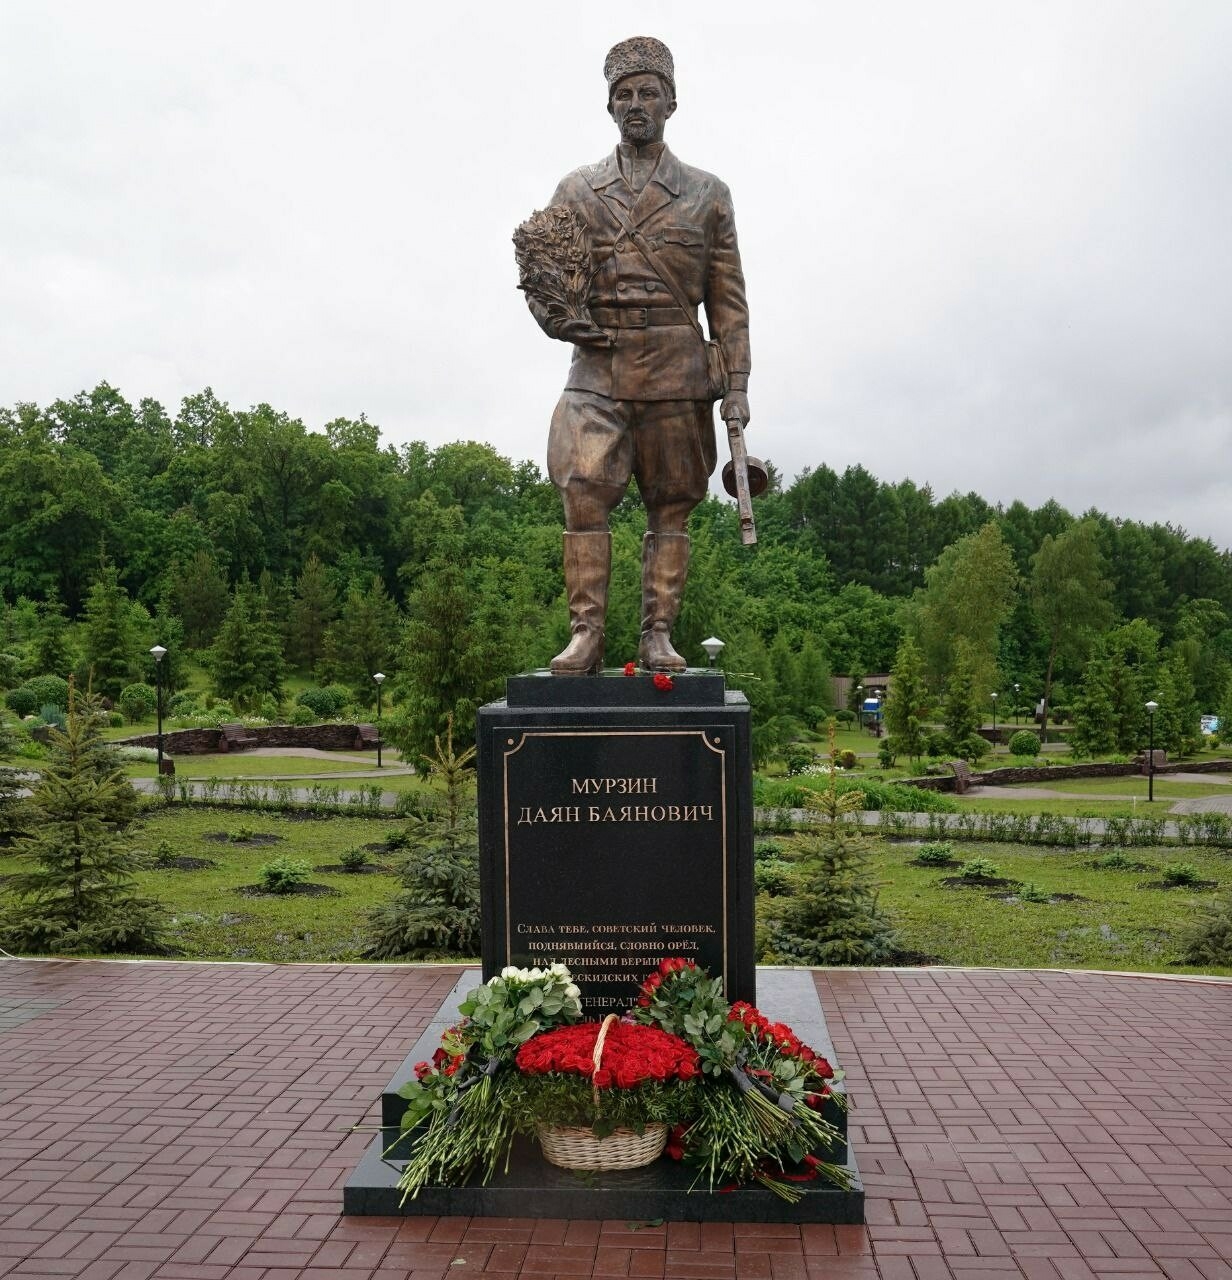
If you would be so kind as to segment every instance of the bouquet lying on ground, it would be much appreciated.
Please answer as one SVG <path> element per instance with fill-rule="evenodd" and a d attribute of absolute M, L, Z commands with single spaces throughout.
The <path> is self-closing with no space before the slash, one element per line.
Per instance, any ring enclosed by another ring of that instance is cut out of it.
<path fill-rule="evenodd" d="M 819 1177 L 845 1187 L 849 1178 L 843 1166 L 823 1160 L 816 1153 L 842 1149 L 843 1135 L 821 1114 L 837 1074 L 827 1061 L 802 1042 L 786 1024 L 772 1022 L 748 1003 L 729 1004 L 722 995 L 722 984 L 687 959 L 665 959 L 642 987 L 635 1017 L 685 1039 L 696 1049 L 704 1076 L 696 1118 L 676 1132 L 668 1153 L 691 1162 L 710 1186 L 758 1182 L 789 1201 L 803 1194 L 795 1183 Z"/>
<path fill-rule="evenodd" d="M 398 1186 L 412 1199 L 424 1185 L 461 1185 L 478 1166 L 485 1184 L 508 1153 L 515 1129 L 515 1115 L 500 1096 L 518 1049 L 539 1032 L 581 1018 L 580 993 L 564 964 L 553 964 L 548 970 L 509 968 L 468 994 L 460 1006 L 463 1021 L 447 1030 L 431 1061 L 415 1065 L 417 1079 L 399 1090 L 409 1103 L 401 1121 L 403 1134 L 424 1127 L 393 1144 L 401 1152 L 410 1152 Z"/>

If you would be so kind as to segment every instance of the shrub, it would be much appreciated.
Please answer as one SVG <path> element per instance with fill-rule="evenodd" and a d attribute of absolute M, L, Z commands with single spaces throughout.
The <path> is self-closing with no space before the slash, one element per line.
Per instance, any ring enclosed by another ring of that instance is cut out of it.
<path fill-rule="evenodd" d="M 276 721 L 279 716 L 280 707 L 278 702 L 272 695 L 268 694 L 261 701 L 258 709 L 260 717 L 270 722 Z"/>
<path fill-rule="evenodd" d="M 754 864 L 754 875 L 755 889 L 757 893 L 765 893 L 773 897 L 783 896 L 791 891 L 792 884 L 793 864 L 785 860 L 777 858 L 769 858 Z"/>
<path fill-rule="evenodd" d="M 172 846 L 164 839 L 158 845 L 154 851 L 153 858 L 153 865 L 157 868 L 165 869 L 173 866 L 178 856 Z"/>
<path fill-rule="evenodd" d="M 1011 736 L 1008 746 L 1011 755 L 1020 759 L 1033 758 L 1039 754 L 1040 745 L 1038 736 L 1032 731 L 1025 729 L 1020 729 Z"/>
<path fill-rule="evenodd" d="M 1126 854 L 1121 849 L 1095 859 L 1095 865 L 1101 869 L 1125 870 L 1134 868 L 1138 865 Z"/>
<path fill-rule="evenodd" d="M 881 768 L 886 769 L 893 768 L 896 761 L 896 752 L 891 738 L 887 737 L 882 739 L 878 747 L 878 762 Z"/>
<path fill-rule="evenodd" d="M 309 707 L 302 705 L 297 705 L 292 708 L 288 717 L 288 722 L 294 726 L 308 726 L 317 718 Z"/>
<path fill-rule="evenodd" d="M 924 751 L 927 756 L 940 758 L 949 755 L 949 743 L 947 738 L 944 734 L 935 731 L 924 735 Z"/>
<path fill-rule="evenodd" d="M 136 724 L 153 717 L 157 709 L 157 691 L 146 683 L 127 685 L 120 694 L 119 707 L 130 723 Z"/>
<path fill-rule="evenodd" d="M 955 812 L 959 803 L 949 795 L 897 783 L 881 781 L 875 778 L 856 778 L 837 776 L 835 784 L 840 795 L 859 791 L 862 796 L 861 808 L 868 810 L 885 810 L 939 812 Z M 754 778 L 754 804 L 766 808 L 802 808 L 824 788 L 828 788 L 828 775 L 809 776 L 807 785 L 801 780 Z"/>
<path fill-rule="evenodd" d="M 315 687 L 310 687 L 300 692 L 296 699 L 296 705 L 310 709 L 315 717 L 322 719 L 330 718 L 334 713 L 336 705 L 333 695 L 326 689 Z"/>
<path fill-rule="evenodd" d="M 376 959 L 421 958 L 442 953 L 474 955 L 480 936 L 479 850 L 476 817 L 469 798 L 474 746 L 459 752 L 454 750 L 452 716 L 445 737 L 436 737 L 434 757 L 425 757 L 434 781 L 443 790 L 439 801 L 423 806 L 424 816 L 412 819 L 402 871 L 401 889 L 391 902 L 375 908 L 369 915 L 369 941 L 364 953 Z"/>
<path fill-rule="evenodd" d="M 64 710 L 68 705 L 68 682 L 59 676 L 51 675 L 43 675 L 27 680 L 24 687 L 32 692 L 38 706 L 49 704 Z"/>
<path fill-rule="evenodd" d="M 169 716 L 186 716 L 200 713 L 202 709 L 198 696 L 188 691 L 182 691 L 173 695 L 166 704 L 166 710 Z"/>
<path fill-rule="evenodd" d="M 22 664 L 20 660 L 16 655 L 8 653 L 0 653 L 0 688 L 9 688 L 17 685 L 20 680 L 19 672 Z"/>
<path fill-rule="evenodd" d="M 1182 959 L 1184 963 L 1197 966 L 1232 966 L 1232 892 L 1212 903 L 1203 906 L 1194 922 L 1182 939 L 1183 945 Z"/>
<path fill-rule="evenodd" d="M 954 746 L 955 755 L 973 765 L 977 764 L 990 751 L 990 745 L 987 740 L 978 734 L 972 733 L 959 740 Z"/>
<path fill-rule="evenodd" d="M 1202 878 L 1201 874 L 1197 866 L 1191 863 L 1168 863 L 1163 869 L 1162 878 L 1167 885 L 1180 886 L 1192 885 L 1200 882 Z"/>
<path fill-rule="evenodd" d="M 794 776 L 802 773 L 815 762 L 816 757 L 813 751 L 798 744 L 792 744 L 783 751 L 783 758 L 788 776 Z"/>
<path fill-rule="evenodd" d="M 922 845 L 918 850 L 916 856 L 916 861 L 925 865 L 948 865 L 956 860 L 954 846 L 949 842 L 930 842 Z"/>
<path fill-rule="evenodd" d="M 1022 884 L 1017 893 L 1020 900 L 1035 903 L 1047 903 L 1051 901 L 1051 893 L 1033 881 L 1029 881 Z"/>
<path fill-rule="evenodd" d="M 124 716 L 119 712 L 112 711 L 107 714 L 109 727 L 114 729 L 124 727 L 125 723 Z"/>
<path fill-rule="evenodd" d="M 370 860 L 368 852 L 361 848 L 355 848 L 346 851 L 340 855 L 339 862 L 345 872 L 352 873 L 358 873 L 369 864 Z"/>
<path fill-rule="evenodd" d="M 56 728 L 63 732 L 67 726 L 67 715 L 62 708 L 54 704 L 46 704 L 39 708 L 39 719 L 45 724 Z"/>
<path fill-rule="evenodd" d="M 1001 872 L 999 867 L 989 859 L 977 857 L 962 864 L 958 871 L 959 877 L 965 880 L 991 879 L 1000 878 Z"/>
<path fill-rule="evenodd" d="M 5 696 L 5 704 L 17 715 L 23 718 L 36 712 L 40 704 L 33 691 L 27 685 L 8 691 Z"/>
<path fill-rule="evenodd" d="M 753 855 L 755 861 L 782 857 L 783 847 L 779 842 L 772 840 L 761 840 L 754 843 Z"/>
<path fill-rule="evenodd" d="M 352 704 L 354 699 L 352 690 L 342 684 L 331 684 L 324 687 L 325 691 L 332 697 L 334 705 L 332 714 L 337 715 L 345 708 Z"/>
<path fill-rule="evenodd" d="M 855 751 L 850 749 L 845 749 L 837 753 L 837 762 L 841 768 L 848 770 L 856 768 L 858 763 L 858 759 Z"/>
<path fill-rule="evenodd" d="M 857 718 L 856 713 L 846 709 L 840 709 L 834 713 L 833 717 L 836 722 L 843 725 L 854 723 Z"/>
<path fill-rule="evenodd" d="M 261 886 L 265 892 L 280 894 L 290 893 L 300 884 L 306 882 L 309 877 L 311 869 L 308 863 L 283 856 L 261 867 L 258 873 Z"/>

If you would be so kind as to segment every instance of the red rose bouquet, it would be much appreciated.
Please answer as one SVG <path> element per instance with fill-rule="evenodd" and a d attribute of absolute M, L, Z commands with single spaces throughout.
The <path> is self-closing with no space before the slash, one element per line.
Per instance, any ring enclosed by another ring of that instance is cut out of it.
<path fill-rule="evenodd" d="M 745 1003 L 729 1004 L 722 995 L 722 984 L 687 959 L 666 959 L 643 985 L 636 1012 L 640 1021 L 685 1038 L 697 1052 L 705 1078 L 695 1121 L 673 1135 L 673 1148 L 697 1166 L 710 1185 L 756 1181 L 789 1200 L 799 1199 L 798 1180 L 820 1176 L 844 1186 L 848 1178 L 843 1167 L 821 1160 L 816 1153 L 841 1145 L 841 1134 L 820 1112 L 838 1075 L 828 1062 L 800 1040 L 786 1024 L 771 1022 L 754 1007 Z"/>
<path fill-rule="evenodd" d="M 636 1167 L 661 1153 L 669 1125 L 693 1118 L 701 1069 L 697 1052 L 683 1039 L 651 1026 L 616 1019 L 613 1014 L 602 1023 L 590 1022 L 544 1032 L 524 1044 L 517 1053 L 518 1083 L 511 1085 L 508 1100 L 522 1130 L 537 1132 L 548 1160 L 570 1167 L 597 1168 Z M 632 1135 L 649 1138 L 646 1143 L 632 1143 L 641 1159 L 626 1153 L 609 1158 Z"/>

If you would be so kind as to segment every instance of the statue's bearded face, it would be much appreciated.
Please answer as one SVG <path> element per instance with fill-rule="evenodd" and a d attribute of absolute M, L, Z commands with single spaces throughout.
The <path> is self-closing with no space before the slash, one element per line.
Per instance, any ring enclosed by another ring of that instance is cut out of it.
<path fill-rule="evenodd" d="M 611 94 L 608 109 L 619 129 L 624 142 L 637 147 L 662 140 L 666 120 L 675 112 L 676 102 L 659 76 L 652 73 L 640 73 L 626 77 L 618 82 Z"/>

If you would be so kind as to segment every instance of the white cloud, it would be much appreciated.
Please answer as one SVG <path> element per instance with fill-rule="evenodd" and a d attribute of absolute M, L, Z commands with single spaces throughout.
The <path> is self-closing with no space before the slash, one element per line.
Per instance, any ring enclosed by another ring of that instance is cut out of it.
<path fill-rule="evenodd" d="M 613 144 L 600 69 L 609 44 L 642 29 L 663 36 L 676 54 L 680 107 L 667 136 L 683 159 L 721 174 L 733 189 L 753 313 L 752 445 L 786 470 L 862 462 L 880 476 L 953 489 L 1172 522 L 1232 545 L 1232 513 L 1221 471 L 1232 431 L 1232 236 L 1232 84 L 1226 75 L 1232 8 L 1221 3 L 762 5 L 750 22 L 747 4 L 670 1 L 631 19 L 560 2 L 433 11 L 388 4 L 7 4 L 0 22 L 0 402 L 47 401 L 104 380 L 169 404 L 208 384 L 235 405 L 267 400 L 315 425 L 365 410 L 391 440 L 484 438 L 511 456 L 540 458 L 568 352 L 540 335 L 517 295 L 509 234 L 570 167 L 601 157 Z"/>

